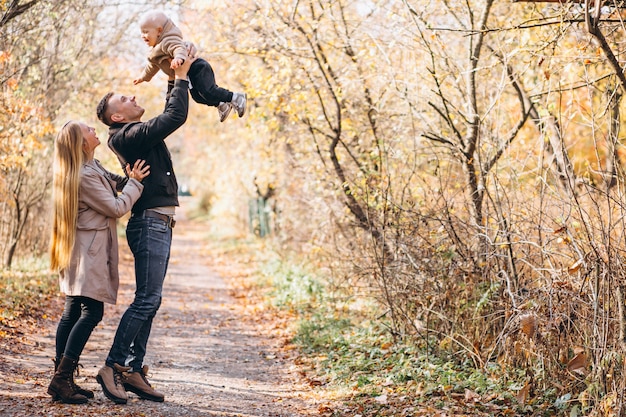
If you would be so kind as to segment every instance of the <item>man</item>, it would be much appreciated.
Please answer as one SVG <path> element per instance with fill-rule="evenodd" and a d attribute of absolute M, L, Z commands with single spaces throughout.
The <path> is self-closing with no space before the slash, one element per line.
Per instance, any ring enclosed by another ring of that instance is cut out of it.
<path fill-rule="evenodd" d="M 113 343 L 104 365 L 97 374 L 97 380 L 108 398 L 117 404 L 125 404 L 128 397 L 126 391 L 130 391 L 145 399 L 160 402 L 164 401 L 164 395 L 153 389 L 146 377 L 148 368 L 143 362 L 154 316 L 160 307 L 163 284 L 169 259 L 175 208 L 178 204 L 178 187 L 169 152 L 164 140 L 186 122 L 188 110 L 188 89 L 187 72 L 194 59 L 190 58 L 175 71 L 175 80 L 169 80 L 165 111 L 147 122 L 140 121 L 145 110 L 136 103 L 135 97 L 109 93 L 102 99 L 97 108 L 97 117 L 109 127 L 108 144 L 123 166 L 142 158 L 151 168 L 151 175 L 143 179 L 144 192 L 133 206 L 126 230 L 127 240 L 135 259 L 136 290 L 134 299 L 120 320 Z"/>

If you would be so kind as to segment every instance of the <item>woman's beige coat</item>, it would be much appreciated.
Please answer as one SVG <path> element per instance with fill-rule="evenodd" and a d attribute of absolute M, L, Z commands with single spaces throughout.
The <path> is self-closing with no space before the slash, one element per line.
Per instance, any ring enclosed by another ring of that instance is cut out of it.
<path fill-rule="evenodd" d="M 82 166 L 79 193 L 79 203 L 76 238 L 69 267 L 60 272 L 60 288 L 63 293 L 72 296 L 83 296 L 115 305 L 119 286 L 118 258 L 118 245 L 116 225 L 117 219 L 129 211 L 140 196 L 144 186 L 135 179 L 128 179 L 105 170 L 96 159 Z M 121 188 L 122 193 L 118 194 Z"/>

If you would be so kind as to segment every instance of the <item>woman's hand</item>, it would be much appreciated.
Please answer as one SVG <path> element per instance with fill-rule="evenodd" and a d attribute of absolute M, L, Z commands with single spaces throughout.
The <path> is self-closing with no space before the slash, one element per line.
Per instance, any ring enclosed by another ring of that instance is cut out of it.
<path fill-rule="evenodd" d="M 141 182 L 142 180 L 150 174 L 150 169 L 149 171 L 150 166 L 146 164 L 145 160 L 136 160 L 132 169 L 131 168 L 129 163 L 126 164 L 126 172 L 129 178 L 133 178 Z"/>

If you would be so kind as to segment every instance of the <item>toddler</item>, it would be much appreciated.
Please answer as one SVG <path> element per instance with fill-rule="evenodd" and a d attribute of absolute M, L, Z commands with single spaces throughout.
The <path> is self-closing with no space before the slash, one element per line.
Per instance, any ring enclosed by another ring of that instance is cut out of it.
<path fill-rule="evenodd" d="M 174 69 L 179 67 L 188 57 L 187 49 L 180 30 L 162 11 L 152 11 L 143 15 L 139 22 L 140 26 L 142 39 L 151 47 L 148 57 L 148 63 L 140 77 L 132 81 L 136 85 L 144 81 L 149 82 L 160 69 L 170 77 L 174 77 Z M 234 93 L 216 85 L 214 72 L 210 64 L 202 58 L 198 58 L 192 64 L 188 73 L 190 84 L 190 93 L 194 101 L 211 106 L 217 107 L 221 123 L 227 118 L 234 107 L 239 117 L 243 117 L 246 111 L 247 97 L 246 93 Z"/>

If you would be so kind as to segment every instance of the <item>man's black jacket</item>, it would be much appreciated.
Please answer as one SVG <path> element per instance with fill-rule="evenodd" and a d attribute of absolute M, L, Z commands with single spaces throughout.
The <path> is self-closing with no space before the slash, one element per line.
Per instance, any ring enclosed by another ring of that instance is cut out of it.
<path fill-rule="evenodd" d="M 142 195 L 132 208 L 132 213 L 139 213 L 146 209 L 163 206 L 178 206 L 178 186 L 173 167 L 170 153 L 165 143 L 165 139 L 186 122 L 188 111 L 188 82 L 184 80 L 176 80 L 168 84 L 168 91 L 165 109 L 162 114 L 145 122 L 117 123 L 112 125 L 109 130 L 108 146 L 117 156 L 123 168 L 128 163 L 132 166 L 136 160 L 143 159 L 150 167 L 150 174 L 142 181 L 144 188 Z"/>

